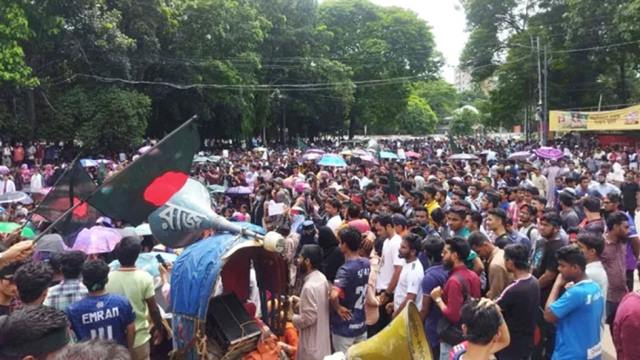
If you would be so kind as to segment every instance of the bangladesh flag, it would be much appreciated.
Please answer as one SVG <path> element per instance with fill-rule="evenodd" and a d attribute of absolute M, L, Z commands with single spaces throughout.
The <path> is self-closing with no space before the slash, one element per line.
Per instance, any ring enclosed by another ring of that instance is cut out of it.
<path fill-rule="evenodd" d="M 170 134 L 124 169 L 104 181 L 95 194 L 86 201 L 105 215 L 113 219 L 125 221 L 134 226 L 146 221 L 149 214 L 169 200 L 174 194 L 180 190 L 188 179 L 194 156 L 200 145 L 200 137 L 193 117 Z"/>
<path fill-rule="evenodd" d="M 47 194 L 43 199 L 34 212 L 52 223 L 59 220 L 54 228 L 63 236 L 67 245 L 71 246 L 78 232 L 87 227 L 93 226 L 100 215 L 99 212 L 84 201 L 87 198 L 95 191 L 96 186 L 79 161 L 75 161 L 70 169 L 64 172 L 53 188 Z M 73 211 L 61 218 L 69 209 L 79 204 Z"/>

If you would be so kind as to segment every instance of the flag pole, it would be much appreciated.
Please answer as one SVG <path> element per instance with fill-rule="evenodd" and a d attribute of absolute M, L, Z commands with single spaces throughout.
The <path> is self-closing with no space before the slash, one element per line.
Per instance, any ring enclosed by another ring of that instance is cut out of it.
<path fill-rule="evenodd" d="M 126 168 L 125 168 L 104 181 L 101 185 L 97 186 L 86 198 L 69 208 L 44 230 L 40 233 L 37 236 L 33 241 L 35 245 L 41 238 L 55 227 L 59 223 L 75 210 L 75 209 L 84 204 L 107 184 L 109 183 L 119 176 Z M 171 137 L 175 133 L 181 130 L 187 126 L 193 121 L 199 117 L 197 115 L 193 115 L 193 116 L 158 142 L 149 150 L 140 156 L 140 157 L 127 166 L 131 166 L 135 161 L 139 161 L 150 153 L 167 139 Z"/>

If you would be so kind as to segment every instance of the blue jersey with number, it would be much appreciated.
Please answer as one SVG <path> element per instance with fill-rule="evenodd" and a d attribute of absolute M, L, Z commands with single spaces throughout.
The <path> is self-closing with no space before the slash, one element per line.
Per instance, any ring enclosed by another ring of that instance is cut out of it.
<path fill-rule="evenodd" d="M 72 329 L 79 341 L 84 341 L 97 338 L 99 339 L 112 340 L 123 346 L 127 347 L 126 332 L 126 327 L 135 320 L 135 315 L 132 307 L 127 299 L 119 295 L 109 294 L 98 296 L 88 296 L 83 299 L 72 304 L 67 309 L 67 315 L 70 321 Z"/>
<path fill-rule="evenodd" d="M 338 290 L 340 294 L 339 298 L 340 305 L 351 311 L 351 320 L 343 320 L 335 310 L 331 311 L 330 321 L 332 333 L 340 336 L 352 338 L 363 334 L 366 330 L 364 306 L 366 290 L 369 276 L 370 268 L 369 260 L 365 258 L 349 259 L 339 268 L 334 281 L 333 288 Z"/>

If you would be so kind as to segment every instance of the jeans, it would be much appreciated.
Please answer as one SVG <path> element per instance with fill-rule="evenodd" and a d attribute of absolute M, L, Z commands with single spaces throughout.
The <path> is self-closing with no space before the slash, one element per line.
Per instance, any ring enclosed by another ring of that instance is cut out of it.
<path fill-rule="evenodd" d="M 440 345 L 440 355 L 439 359 L 442 360 L 449 360 L 449 357 L 452 346 L 444 342 L 441 342 Z"/>
<path fill-rule="evenodd" d="M 356 337 L 345 337 L 332 333 L 332 344 L 334 352 L 341 352 L 346 354 L 349 347 L 353 345 L 367 340 L 367 333 L 366 332 Z"/>

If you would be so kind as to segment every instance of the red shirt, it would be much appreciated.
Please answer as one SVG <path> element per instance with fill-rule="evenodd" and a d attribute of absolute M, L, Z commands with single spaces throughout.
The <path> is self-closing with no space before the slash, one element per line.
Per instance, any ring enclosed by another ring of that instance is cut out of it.
<path fill-rule="evenodd" d="M 614 332 L 613 337 L 614 343 L 617 353 L 617 359 L 622 360 L 631 360 L 638 359 L 640 352 L 640 343 L 636 334 L 640 333 L 640 293 L 633 292 L 626 295 L 622 300 L 619 305 L 614 322 Z"/>
<path fill-rule="evenodd" d="M 480 279 L 476 273 L 470 270 L 465 265 L 461 265 L 453 268 L 445 285 L 443 291 L 443 300 L 446 305 L 446 307 L 442 313 L 452 324 L 457 324 L 460 320 L 461 309 L 465 300 L 463 293 L 463 286 L 466 286 L 467 299 L 470 297 L 479 299 L 481 296 L 481 286 Z M 458 280 L 463 279 L 466 284 L 463 284 Z"/>

